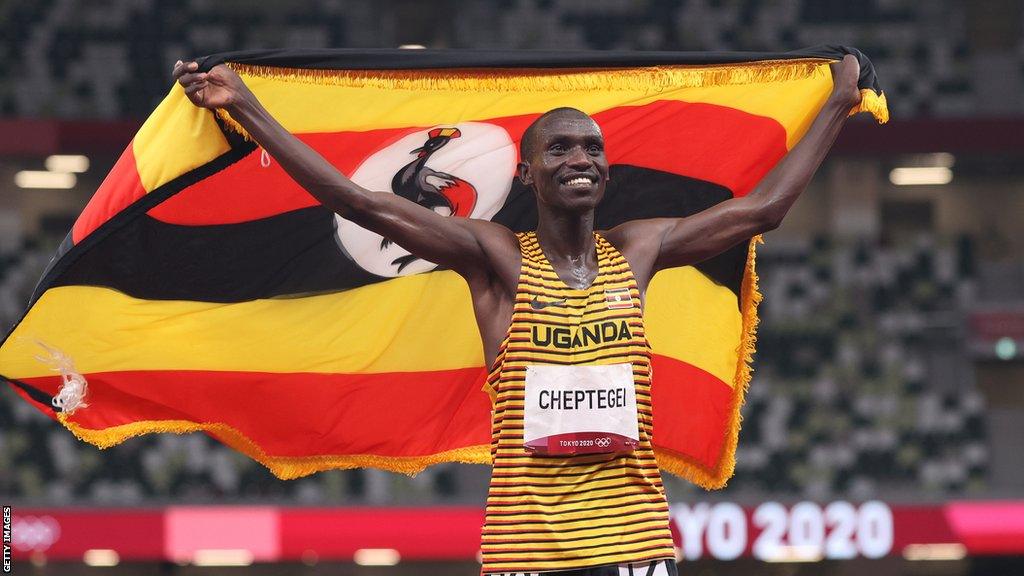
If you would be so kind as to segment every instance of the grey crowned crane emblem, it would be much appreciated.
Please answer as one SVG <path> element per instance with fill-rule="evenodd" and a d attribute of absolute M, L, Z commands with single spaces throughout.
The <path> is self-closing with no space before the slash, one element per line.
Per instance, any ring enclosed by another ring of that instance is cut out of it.
<path fill-rule="evenodd" d="M 449 127 L 447 128 L 436 128 L 428 132 L 428 137 L 422 146 L 409 151 L 417 156 L 394 175 L 391 184 L 393 193 L 431 210 L 442 208 L 447 210 L 450 217 L 470 217 L 477 200 L 477 191 L 472 184 L 456 176 L 429 168 L 426 164 L 431 155 L 454 139 L 461 137 L 459 128 Z M 404 267 L 419 258 L 411 254 L 395 258 L 390 264 L 397 266 L 397 272 L 401 272 Z M 390 246 L 391 240 L 383 237 L 379 249 L 384 250 Z"/>

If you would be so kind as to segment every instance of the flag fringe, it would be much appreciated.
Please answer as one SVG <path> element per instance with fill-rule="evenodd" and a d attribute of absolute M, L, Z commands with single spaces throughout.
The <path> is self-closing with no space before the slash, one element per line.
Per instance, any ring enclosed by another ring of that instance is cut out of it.
<path fill-rule="evenodd" d="M 750 240 L 741 293 L 742 335 L 737 351 L 738 355 L 737 369 L 733 381 L 733 393 L 729 411 L 729 420 L 722 453 L 715 468 L 710 469 L 677 452 L 655 447 L 655 451 L 660 468 L 708 490 L 723 489 L 735 471 L 735 456 L 742 419 L 741 411 L 752 375 L 752 362 L 756 347 L 756 332 L 759 321 L 757 308 L 763 297 L 759 289 L 756 268 L 756 245 L 764 242 L 762 236 L 758 235 Z"/>
<path fill-rule="evenodd" d="M 229 62 L 228 66 L 241 75 L 293 82 L 363 89 L 430 91 L 447 91 L 536 92 L 540 93 L 600 90 L 605 91 L 660 91 L 668 89 L 789 81 L 808 78 L 828 64 L 832 60 L 811 58 L 796 60 L 769 60 L 737 64 L 660 66 L 626 68 L 553 69 L 541 68 L 488 68 L 397 70 L 342 70 L 289 68 L 253 65 Z"/>
<path fill-rule="evenodd" d="M 667 66 L 621 69 L 589 69 L 582 71 L 558 69 L 483 69 L 407 70 L 333 70 L 286 68 L 243 64 L 228 62 L 228 66 L 244 77 L 362 89 L 430 91 L 515 92 L 539 92 L 635 91 L 656 92 L 686 88 L 780 82 L 805 79 L 817 73 L 828 73 L 829 59 L 801 59 L 797 60 L 771 60 L 739 64 L 692 66 Z M 862 102 L 849 113 L 870 112 L 879 123 L 887 123 L 889 116 L 885 95 L 869 89 L 861 89 Z M 246 130 L 223 109 L 217 109 L 217 115 L 228 129 L 252 140 Z"/>
<path fill-rule="evenodd" d="M 871 114 L 879 124 L 886 124 L 889 120 L 889 113 L 887 105 L 887 100 L 884 92 L 877 93 L 871 89 L 860 89 L 861 102 L 850 111 L 849 115 L 853 115 L 862 112 L 866 112 Z"/>
<path fill-rule="evenodd" d="M 404 457 L 367 454 L 345 455 L 319 455 L 304 457 L 286 457 L 269 455 L 258 445 L 245 435 L 229 425 L 217 422 L 200 423 L 184 420 L 140 421 L 99 429 L 90 429 L 72 421 L 67 414 L 57 413 L 57 419 L 78 439 L 103 449 L 117 445 L 130 438 L 153 433 L 167 433 L 184 434 L 196 432 L 210 433 L 226 445 L 245 454 L 267 468 L 278 478 L 284 480 L 295 479 L 331 469 L 374 468 L 414 476 L 430 465 L 448 462 L 491 464 L 490 445 L 467 446 L 429 455 Z"/>
<path fill-rule="evenodd" d="M 676 89 L 780 82 L 806 79 L 818 74 L 829 74 L 828 64 L 833 60 L 811 58 L 795 60 L 770 60 L 737 64 L 664 66 L 583 70 L 528 68 L 405 70 L 334 70 L 273 67 L 227 62 L 228 66 L 244 77 L 310 84 L 337 86 L 344 88 L 390 90 L 474 92 L 533 92 L 540 93 L 563 92 L 618 91 L 657 93 Z M 245 130 L 224 109 L 217 109 L 217 115 L 229 129 L 251 139 Z"/>

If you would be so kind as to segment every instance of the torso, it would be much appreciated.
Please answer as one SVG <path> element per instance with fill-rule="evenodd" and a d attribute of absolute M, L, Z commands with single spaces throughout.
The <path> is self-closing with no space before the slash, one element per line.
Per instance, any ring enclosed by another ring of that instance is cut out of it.
<path fill-rule="evenodd" d="M 507 331 L 511 319 L 522 259 L 518 235 L 501 225 L 492 225 L 490 232 L 481 239 L 490 260 L 490 269 L 483 272 L 478 270 L 464 277 L 469 286 L 476 320 L 481 337 L 486 367 L 493 365 L 500 345 Z M 604 240 L 618 250 L 628 263 L 640 291 L 640 302 L 643 307 L 646 288 L 653 273 L 653 256 L 657 251 L 650 246 L 629 244 L 617 234 L 617 229 L 597 232 Z M 552 263 L 553 272 L 563 281 L 571 276 Z M 597 261 L 589 277 L 591 281 L 597 274 Z"/>
<path fill-rule="evenodd" d="M 644 334 L 640 289 L 625 259 L 603 236 L 594 234 L 599 266 L 592 284 L 586 288 L 571 288 L 563 282 L 543 253 L 533 232 L 516 235 L 520 246 L 521 264 L 511 305 L 500 344 L 488 358 L 490 369 L 487 386 L 495 404 L 492 439 L 493 472 L 482 544 L 484 572 L 532 572 L 641 561 L 674 556 L 668 524 L 668 508 L 651 444 L 650 349 Z M 537 456 L 523 449 L 523 375 L 527 365 L 588 365 L 630 363 L 637 400 L 640 446 L 627 453 L 568 456 Z M 575 339 L 573 335 L 606 323 L 616 326 L 615 336 Z M 566 306 L 532 307 L 534 296 L 543 301 L 564 301 Z M 605 292 L 617 289 L 618 301 Z M 480 331 L 486 338 L 484 321 Z"/>

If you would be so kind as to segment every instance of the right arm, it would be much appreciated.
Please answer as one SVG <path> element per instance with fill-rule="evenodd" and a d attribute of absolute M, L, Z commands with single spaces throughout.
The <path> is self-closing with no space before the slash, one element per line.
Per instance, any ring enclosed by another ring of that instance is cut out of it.
<path fill-rule="evenodd" d="M 468 278 L 490 268 L 487 243 L 499 239 L 506 245 L 511 232 L 501 226 L 487 221 L 442 216 L 431 210 L 392 193 L 370 191 L 354 183 L 314 150 L 286 130 L 263 106 L 234 71 L 223 65 L 216 66 L 207 73 L 199 73 L 196 62 L 183 63 L 179 61 L 174 68 L 174 77 L 184 86 L 186 94 L 195 105 L 210 109 L 223 108 L 272 156 L 293 179 L 327 208 L 360 226 L 390 239 L 418 257 L 451 269 Z"/>

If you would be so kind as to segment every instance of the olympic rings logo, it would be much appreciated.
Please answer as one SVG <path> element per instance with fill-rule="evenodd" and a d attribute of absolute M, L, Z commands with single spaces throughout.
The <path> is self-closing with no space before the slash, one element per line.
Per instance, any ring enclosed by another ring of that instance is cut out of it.
<path fill-rule="evenodd" d="M 605 448 L 609 447 L 611 443 L 611 439 L 607 437 L 604 437 L 595 439 L 595 443 L 598 447 Z"/>
<path fill-rule="evenodd" d="M 12 544 L 15 549 L 22 551 L 44 551 L 51 547 L 60 537 L 61 530 L 58 521 L 50 516 L 37 517 L 33 516 L 14 517 L 11 527 Z"/>

